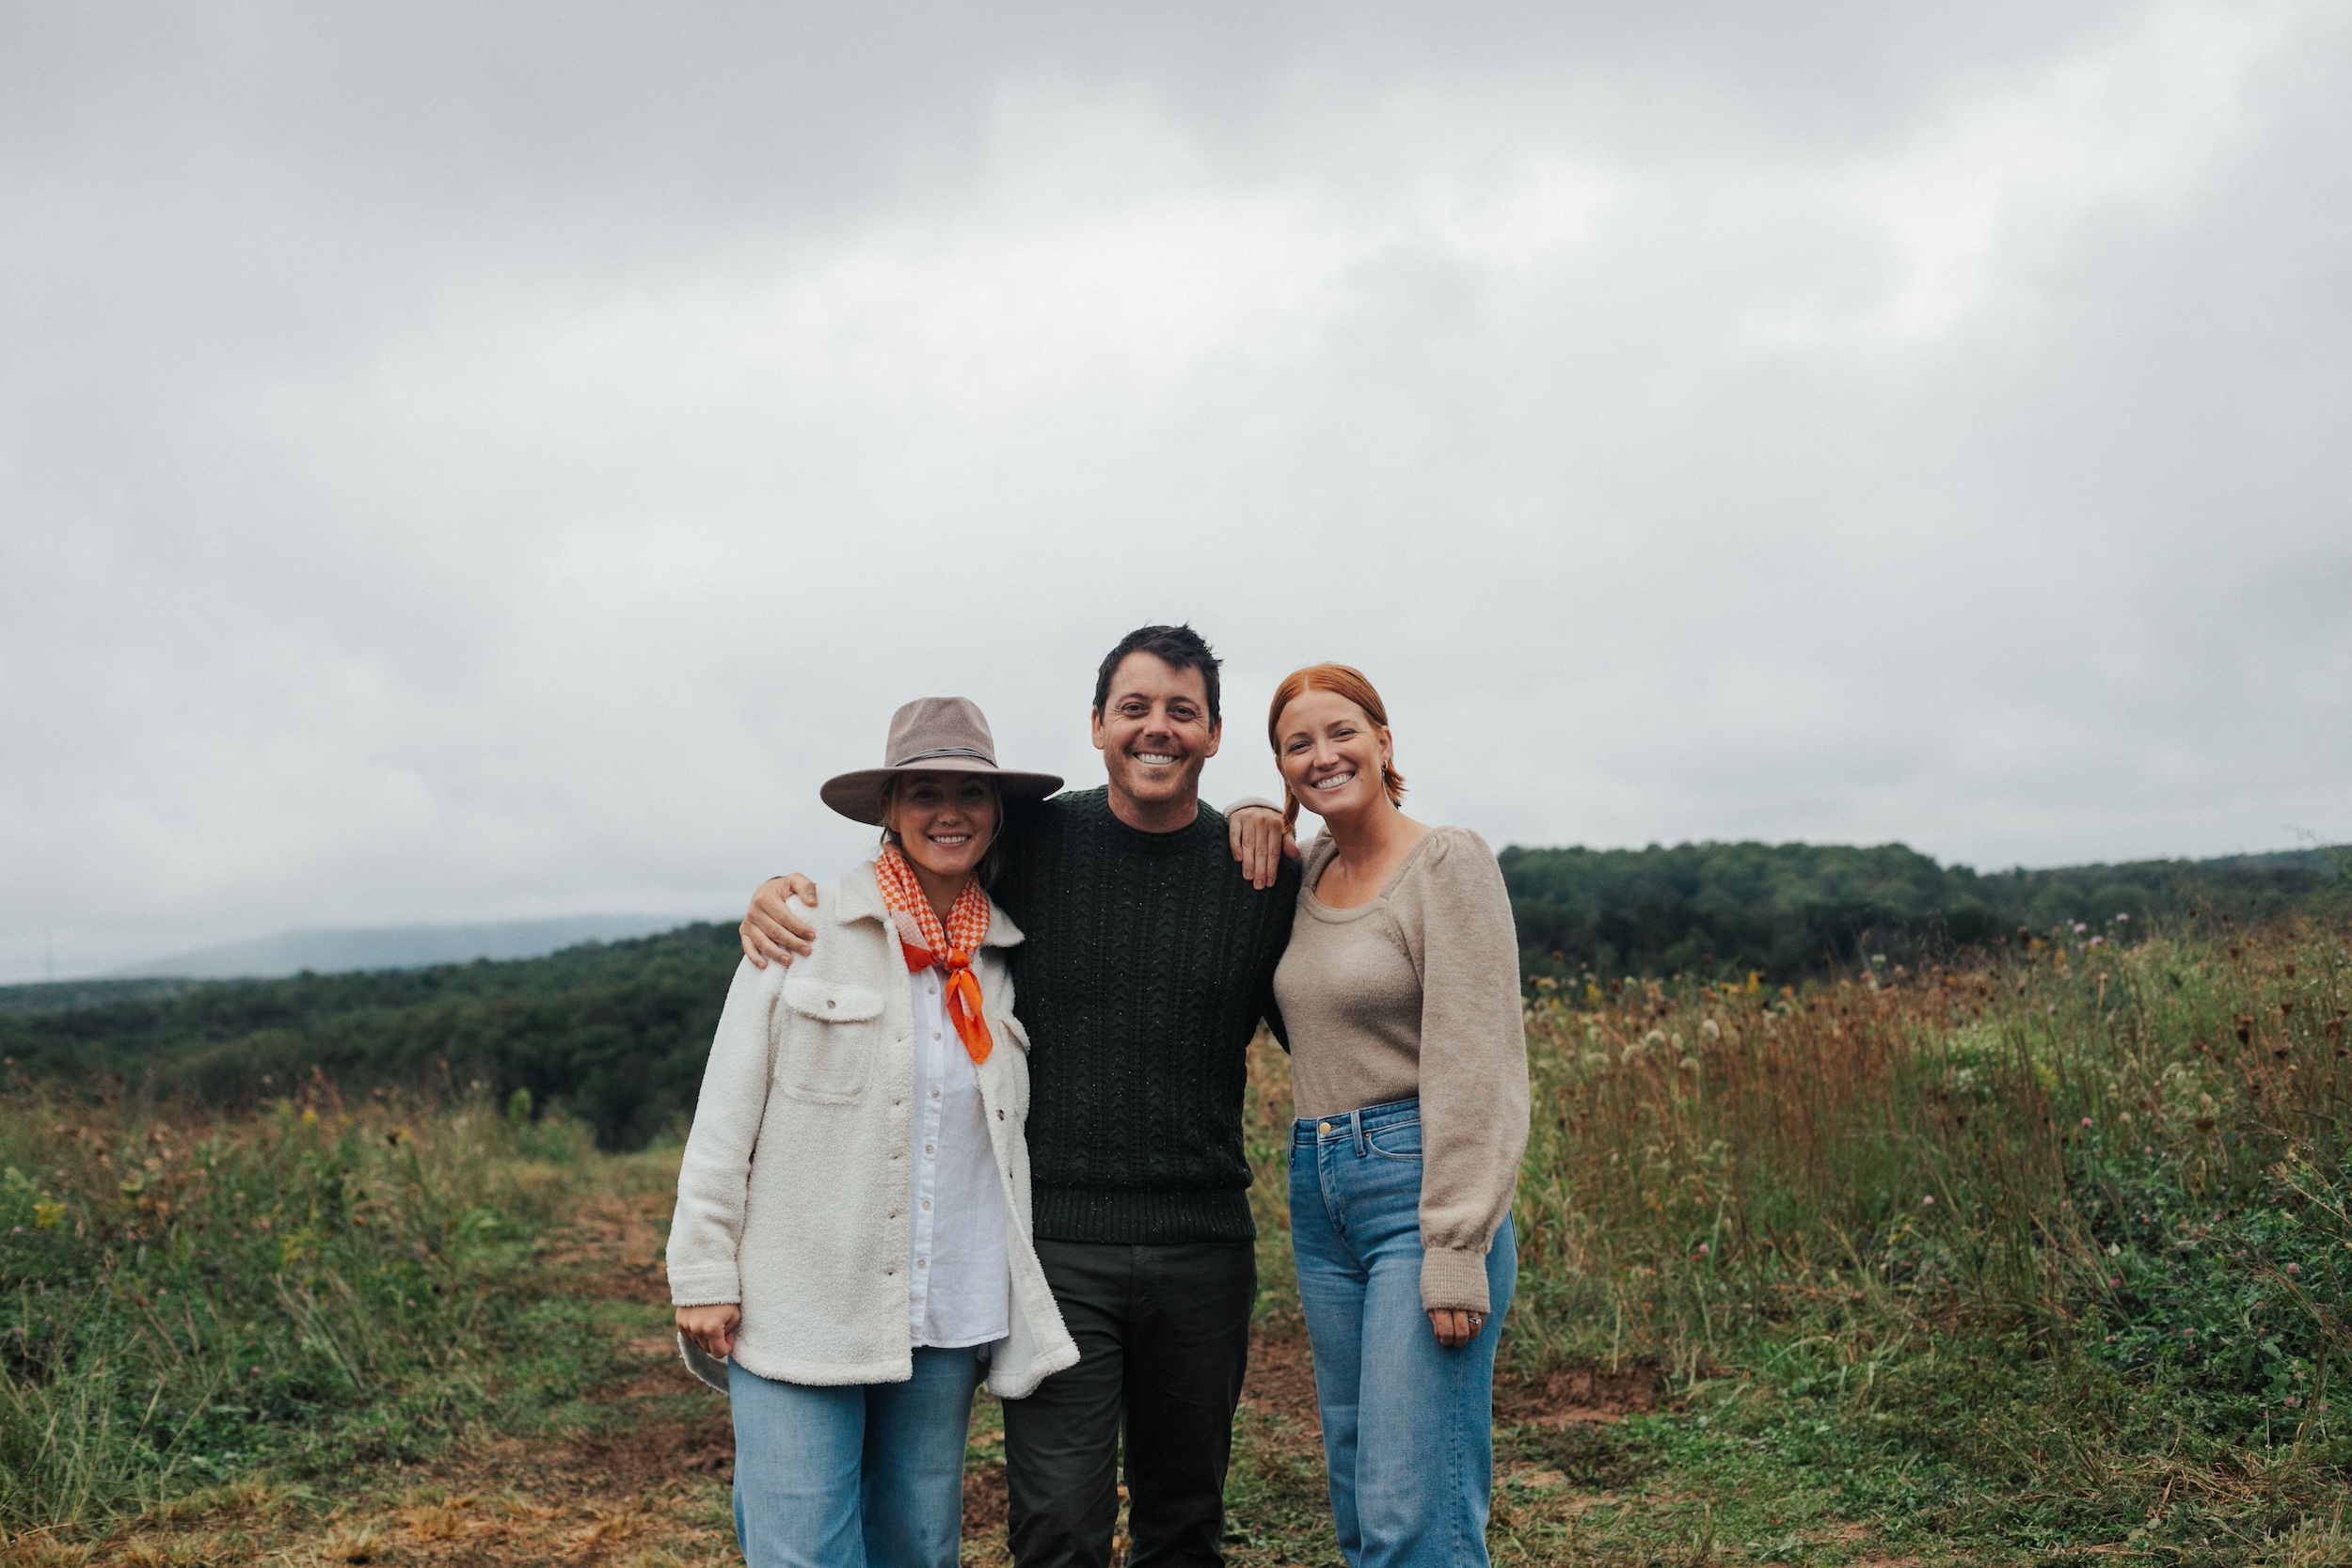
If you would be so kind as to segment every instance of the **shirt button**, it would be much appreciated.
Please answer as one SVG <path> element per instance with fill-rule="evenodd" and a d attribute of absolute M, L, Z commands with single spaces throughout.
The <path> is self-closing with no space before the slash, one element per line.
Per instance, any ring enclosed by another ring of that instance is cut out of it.
<path fill-rule="evenodd" d="M 941 1033 L 935 1032 L 932 1038 L 936 1041 L 939 1040 L 943 1037 Z"/>
<path fill-rule="evenodd" d="M 934 1146 L 930 1144 L 926 1144 L 924 1150 L 926 1154 L 930 1154 L 935 1152 Z"/>
<path fill-rule="evenodd" d="M 932 1206 L 931 1201 L 927 1199 L 922 1202 L 921 1207 L 926 1211 L 930 1211 Z"/>
<path fill-rule="evenodd" d="M 935 1100 L 940 1098 L 941 1092 L 937 1087 L 933 1087 L 930 1091 L 930 1098 Z"/>
<path fill-rule="evenodd" d="M 917 1259 L 917 1268 L 928 1268 L 928 1262 L 927 1259 Z"/>

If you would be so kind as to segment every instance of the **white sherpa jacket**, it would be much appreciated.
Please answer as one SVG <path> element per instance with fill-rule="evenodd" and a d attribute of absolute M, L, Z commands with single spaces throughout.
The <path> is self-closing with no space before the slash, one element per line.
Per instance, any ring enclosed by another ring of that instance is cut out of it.
<path fill-rule="evenodd" d="M 912 1374 L 908 1279 L 910 1173 L 907 1161 L 914 1067 L 910 974 L 869 862 L 819 896 L 814 953 L 790 967 L 739 965 L 713 1040 L 683 1162 L 666 1262 L 674 1305 L 740 1304 L 733 1360 L 766 1379 L 821 1386 L 908 1381 Z M 1010 1332 L 991 1355 L 989 1387 L 1001 1398 L 1019 1398 L 1078 1359 L 1030 1242 L 1030 1172 L 1024 1131 L 1029 1097 L 1026 1036 L 1012 1015 L 1012 985 L 1002 950 L 1023 939 L 1009 918 L 996 909 L 975 963 L 995 1047 L 977 1073 L 1007 1206 Z M 726 1368 L 680 1337 L 681 1353 L 697 1375 L 723 1390 Z"/>

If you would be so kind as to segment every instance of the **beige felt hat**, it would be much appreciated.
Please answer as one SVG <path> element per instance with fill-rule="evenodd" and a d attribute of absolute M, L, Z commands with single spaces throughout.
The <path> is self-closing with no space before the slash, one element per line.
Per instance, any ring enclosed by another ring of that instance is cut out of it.
<path fill-rule="evenodd" d="M 1059 789 L 1065 781 L 1060 776 L 1002 768 L 995 762 L 992 732 L 979 707 L 966 698 L 921 698 L 901 705 L 891 721 L 883 767 L 839 774 L 823 784 L 819 796 L 835 812 L 859 822 L 874 824 L 881 822 L 881 793 L 887 781 L 905 771 L 970 772 L 993 777 L 1008 799 L 1042 799 Z"/>

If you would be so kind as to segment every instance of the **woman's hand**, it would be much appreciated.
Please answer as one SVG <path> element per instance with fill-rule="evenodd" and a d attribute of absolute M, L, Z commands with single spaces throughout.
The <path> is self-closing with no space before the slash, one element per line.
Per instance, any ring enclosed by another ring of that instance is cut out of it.
<path fill-rule="evenodd" d="M 739 1307 L 734 1303 L 678 1307 L 675 1315 L 678 1328 L 685 1338 L 713 1357 L 724 1358 L 730 1354 L 740 1320 Z"/>
<path fill-rule="evenodd" d="M 1458 1349 L 1468 1344 L 1483 1328 L 1486 1315 L 1462 1309 L 1441 1308 L 1429 1310 L 1427 1315 L 1440 1345 L 1448 1349 Z"/>

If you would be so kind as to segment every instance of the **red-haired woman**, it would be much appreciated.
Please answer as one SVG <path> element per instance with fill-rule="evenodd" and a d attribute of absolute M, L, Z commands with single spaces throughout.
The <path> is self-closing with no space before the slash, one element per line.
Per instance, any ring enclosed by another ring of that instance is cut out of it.
<path fill-rule="evenodd" d="M 1307 847 L 1296 917 L 1274 986 L 1291 1041 L 1295 1114 L 1289 1192 L 1299 1291 L 1312 1345 L 1332 1502 L 1341 1547 L 1351 1568 L 1483 1565 L 1491 1481 L 1491 1382 L 1498 1331 L 1516 1282 L 1516 1246 L 1509 1214 L 1529 1117 L 1517 939 L 1501 870 L 1485 842 L 1469 829 L 1427 826 L 1405 816 L 1387 713 L 1376 689 L 1354 668 L 1328 663 L 1295 671 L 1277 689 L 1268 733 L 1287 791 L 1286 824 L 1301 806 L 1322 817 L 1325 831 Z"/>

